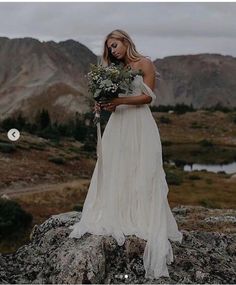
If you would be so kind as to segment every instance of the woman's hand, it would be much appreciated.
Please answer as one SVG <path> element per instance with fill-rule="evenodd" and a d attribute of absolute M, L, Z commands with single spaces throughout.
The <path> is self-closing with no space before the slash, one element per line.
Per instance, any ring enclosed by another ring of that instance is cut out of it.
<path fill-rule="evenodd" d="M 120 105 L 121 103 L 122 105 L 122 103 L 120 99 L 123 99 L 121 98 L 115 98 L 111 100 L 107 103 L 101 103 L 101 106 L 104 110 L 112 112 L 116 110 L 116 107 Z"/>
<path fill-rule="evenodd" d="M 93 108 L 94 112 L 93 110 L 94 114 L 96 112 L 101 112 L 101 108 L 99 103 L 95 102 L 95 104 Z"/>
<path fill-rule="evenodd" d="M 116 110 L 116 106 L 111 103 L 107 103 L 109 104 L 103 104 L 103 107 L 102 108 L 107 111 L 114 112 Z"/>

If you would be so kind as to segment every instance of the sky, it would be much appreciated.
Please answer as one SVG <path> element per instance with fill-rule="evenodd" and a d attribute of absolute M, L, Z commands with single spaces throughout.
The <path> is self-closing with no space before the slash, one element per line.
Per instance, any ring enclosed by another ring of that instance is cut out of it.
<path fill-rule="evenodd" d="M 236 3 L 232 2 L 118 2 L 72 2 L 68 3 L 64 2 L 14 2 L 9 3 L 5 2 L 0 2 L 0 37 L 16 38 L 29 37 L 38 39 L 41 41 L 48 41 L 52 40 L 56 42 L 72 39 L 77 41 L 85 45 L 97 55 L 102 54 L 103 43 L 106 35 L 115 29 L 123 29 L 130 35 L 134 42 L 138 51 L 146 56 L 150 56 L 152 60 L 168 56 L 204 53 L 219 53 L 223 55 L 227 55 L 236 56 Z"/>

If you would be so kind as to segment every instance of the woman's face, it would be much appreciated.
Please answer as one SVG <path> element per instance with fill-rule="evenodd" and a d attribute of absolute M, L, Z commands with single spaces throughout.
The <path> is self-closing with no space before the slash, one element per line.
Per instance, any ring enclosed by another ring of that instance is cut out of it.
<path fill-rule="evenodd" d="M 116 58 L 121 60 L 122 59 L 125 57 L 127 49 L 127 46 L 121 41 L 117 39 L 111 38 L 107 40 L 107 46 L 110 50 L 113 56 L 117 57 Z"/>

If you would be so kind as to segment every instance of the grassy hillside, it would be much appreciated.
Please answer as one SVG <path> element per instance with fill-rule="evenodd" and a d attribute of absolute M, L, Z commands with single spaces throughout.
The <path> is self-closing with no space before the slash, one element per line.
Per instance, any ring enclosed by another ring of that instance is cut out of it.
<path fill-rule="evenodd" d="M 73 139 L 66 138 L 56 142 L 34 136 L 26 133 L 22 133 L 20 141 L 9 144 L 5 133 L 0 133 L 0 194 L 6 194 L 12 199 L 16 200 L 24 209 L 32 214 L 34 219 L 31 229 L 18 241 L 7 242 L 3 241 L 0 245 L 0 252 L 6 252 L 13 251 L 21 244 L 25 243 L 34 224 L 39 224 L 54 214 L 71 211 L 82 207 L 89 185 L 96 161 L 96 151 L 83 151 L 83 144 Z M 212 208 L 219 208 L 223 209 L 236 208 L 236 179 L 235 175 L 222 172 L 216 173 L 204 171 L 196 171 L 188 172 L 184 171 L 182 166 L 186 163 L 228 163 L 236 161 L 236 116 L 235 112 L 224 113 L 219 111 L 215 112 L 205 111 L 196 111 L 183 114 L 153 112 L 161 137 L 163 150 L 164 168 L 169 188 L 168 200 L 171 208 L 180 205 L 197 205 Z M 168 160 L 175 161 L 176 165 L 171 165 Z M 192 225 L 188 225 L 188 229 L 194 228 L 194 221 Z"/>

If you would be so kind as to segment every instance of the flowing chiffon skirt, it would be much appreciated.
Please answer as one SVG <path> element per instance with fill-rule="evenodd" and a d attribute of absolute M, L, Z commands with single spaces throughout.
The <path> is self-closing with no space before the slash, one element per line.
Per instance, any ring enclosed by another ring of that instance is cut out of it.
<path fill-rule="evenodd" d="M 143 262 L 145 270 L 145 277 L 153 279 L 163 276 L 169 277 L 167 265 L 174 261 L 172 247 L 169 240 L 182 242 L 183 234 L 178 230 L 178 226 L 170 208 L 167 197 L 169 191 L 163 166 L 162 155 L 162 149 L 159 131 L 150 109 L 146 103 L 142 105 L 119 105 L 111 115 L 104 130 L 102 138 L 99 123 L 98 127 L 98 157 L 83 208 L 81 220 L 69 228 L 74 230 L 69 234 L 69 238 L 81 238 L 86 232 L 97 235 L 112 235 L 120 246 L 124 244 L 126 235 L 134 235 L 147 241 L 143 256 Z M 152 104 L 156 96 L 144 82 L 141 76 L 137 76 L 134 81 L 134 90 L 130 96 L 140 96 L 142 92 L 152 97 Z"/>

